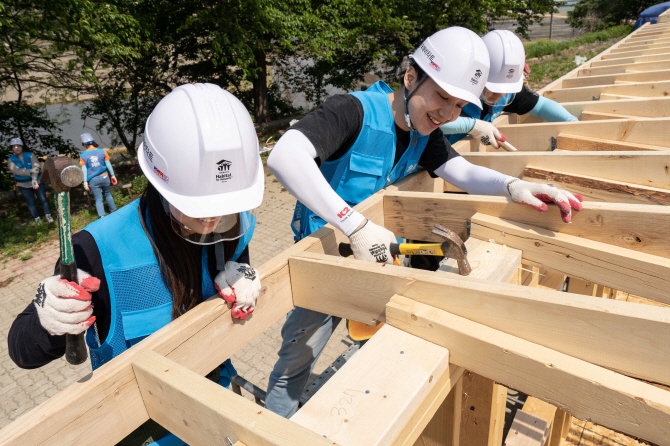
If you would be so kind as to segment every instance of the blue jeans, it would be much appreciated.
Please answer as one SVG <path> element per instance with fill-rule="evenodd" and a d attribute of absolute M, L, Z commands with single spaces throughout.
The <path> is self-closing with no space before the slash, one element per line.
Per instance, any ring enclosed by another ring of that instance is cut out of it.
<path fill-rule="evenodd" d="M 281 332 L 282 336 L 282 345 L 279 352 L 279 358 L 270 376 L 266 401 L 266 408 L 287 419 L 297 411 L 300 398 L 314 365 L 330 337 L 342 318 L 332 316 L 302 308 L 296 306 L 288 315 Z"/>
<path fill-rule="evenodd" d="M 34 219 L 39 217 L 36 206 L 35 197 L 36 195 L 46 215 L 50 215 L 50 211 L 47 199 L 46 198 L 46 187 L 44 183 L 39 183 L 39 189 L 36 190 L 32 188 L 17 187 L 23 196 L 27 203 L 28 208 L 33 218 Z"/>
<path fill-rule="evenodd" d="M 99 175 L 89 180 L 89 188 L 95 198 L 95 205 L 98 216 L 101 217 L 105 215 L 103 200 L 103 193 L 111 213 L 116 210 L 115 203 L 110 191 L 110 180 L 109 176 L 103 176 Z"/>

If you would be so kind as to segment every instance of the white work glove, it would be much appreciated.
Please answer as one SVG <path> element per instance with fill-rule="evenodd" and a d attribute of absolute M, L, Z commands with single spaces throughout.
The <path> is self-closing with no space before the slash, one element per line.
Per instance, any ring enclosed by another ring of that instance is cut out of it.
<path fill-rule="evenodd" d="M 247 264 L 228 261 L 225 265 L 224 270 L 218 273 L 215 279 L 215 286 L 219 293 L 227 303 L 233 304 L 232 311 L 232 317 L 244 320 L 253 312 L 255 308 L 257 299 L 260 293 L 261 287 L 260 279 L 258 271 Z"/>
<path fill-rule="evenodd" d="M 535 183 L 516 179 L 511 181 L 507 184 L 507 188 L 513 201 L 521 204 L 525 204 L 541 212 L 545 212 L 548 208 L 546 202 L 553 203 L 559 207 L 563 221 L 570 224 L 571 218 L 571 210 L 581 211 L 582 207 L 583 196 L 578 194 L 573 194 L 567 191 L 559 189 L 552 185 L 547 184 Z"/>
<path fill-rule="evenodd" d="M 33 302 L 36 308 L 40 322 L 43 328 L 52 335 L 80 334 L 90 327 L 95 321 L 95 316 L 92 316 L 93 308 L 91 300 L 91 293 L 99 290 L 100 280 L 81 270 L 77 270 L 79 284 L 62 279 L 58 276 L 53 276 L 43 280 L 39 285 Z"/>
<path fill-rule="evenodd" d="M 469 133 L 475 137 L 479 138 L 484 145 L 492 145 L 496 148 L 500 148 L 499 147 L 497 140 L 505 141 L 505 137 L 500 133 L 496 126 L 488 122 L 481 120 L 477 119 L 473 128 Z"/>
<path fill-rule="evenodd" d="M 32 180 L 32 185 L 33 189 L 37 190 L 38 188 L 39 190 L 39 184 L 37 180 Z"/>
<path fill-rule="evenodd" d="M 83 184 L 83 186 L 86 191 L 90 191 L 90 189 L 88 183 L 89 182 L 84 181 Z"/>
<path fill-rule="evenodd" d="M 393 233 L 384 227 L 375 224 L 368 219 L 363 227 L 354 232 L 349 236 L 351 248 L 356 259 L 380 263 L 384 263 L 393 264 L 393 257 L 390 252 L 390 244 L 397 243 L 397 239 Z"/>

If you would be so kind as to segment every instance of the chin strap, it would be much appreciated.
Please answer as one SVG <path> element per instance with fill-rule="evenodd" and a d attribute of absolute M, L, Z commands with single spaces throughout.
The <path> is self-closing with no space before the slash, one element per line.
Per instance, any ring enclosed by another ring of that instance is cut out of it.
<path fill-rule="evenodd" d="M 404 116 L 406 125 L 411 129 L 409 130 L 415 130 L 415 127 L 413 125 L 409 116 L 408 107 L 408 103 L 413 94 L 417 91 L 422 82 L 426 79 L 427 76 L 424 72 L 419 80 L 416 87 L 413 92 L 409 92 L 406 86 L 404 88 L 403 98 L 404 102 Z"/>

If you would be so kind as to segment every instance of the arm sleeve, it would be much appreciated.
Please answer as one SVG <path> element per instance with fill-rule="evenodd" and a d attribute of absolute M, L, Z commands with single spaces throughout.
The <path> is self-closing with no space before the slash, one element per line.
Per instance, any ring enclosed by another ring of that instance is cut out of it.
<path fill-rule="evenodd" d="M 459 116 L 456 120 L 443 125 L 440 127 L 444 135 L 445 134 L 456 134 L 469 133 L 475 125 L 476 119 L 469 117 Z"/>
<path fill-rule="evenodd" d="M 12 324 L 7 339 L 9 356 L 18 367 L 26 369 L 40 368 L 50 362 L 63 356 L 65 352 L 65 336 L 52 336 L 42 327 L 35 305 L 31 302 L 16 318 Z M 92 300 L 98 333 L 102 342 L 109 332 L 111 314 L 109 294 L 101 259 L 97 245 L 91 235 L 85 231 L 81 231 L 73 236 L 73 245 L 78 268 L 83 270 L 101 279 L 100 290 L 92 294 Z M 56 264 L 54 275 L 59 273 L 59 264 Z"/>
<path fill-rule="evenodd" d="M 8 160 L 8 167 L 11 173 L 15 175 L 27 176 L 31 175 L 31 173 L 29 169 L 20 168 L 14 163 L 10 160 Z"/>
<path fill-rule="evenodd" d="M 83 164 L 81 165 L 81 169 L 83 172 L 84 178 L 84 182 L 87 182 L 88 180 L 87 172 L 87 168 L 85 164 Z"/>
<path fill-rule="evenodd" d="M 110 176 L 115 176 L 114 173 L 111 163 L 109 159 L 106 159 L 105 162 L 105 164 L 109 173 Z"/>
<path fill-rule="evenodd" d="M 550 99 L 540 96 L 538 101 L 534 108 L 529 113 L 534 116 L 536 116 L 548 122 L 561 122 L 578 121 L 578 118 L 569 113 L 562 105 Z"/>
<path fill-rule="evenodd" d="M 364 216 L 349 208 L 348 204 L 334 191 L 326 180 L 316 164 L 317 150 L 307 137 L 301 131 L 289 130 L 278 142 L 272 151 L 267 161 L 268 166 L 283 186 L 302 203 L 323 219 L 334 226 L 348 236 L 364 221 Z M 338 216 L 344 209 L 349 209 L 342 217 Z"/>
<path fill-rule="evenodd" d="M 457 157 L 451 159 L 434 171 L 435 173 L 446 181 L 462 189 L 470 194 L 498 196 L 509 196 L 507 189 L 507 183 L 515 178 L 485 167 L 475 165 L 469 162 L 462 157 Z"/>
<path fill-rule="evenodd" d="M 39 170 L 41 167 L 41 165 L 38 158 L 37 157 L 34 153 L 31 153 L 31 163 L 33 167 L 33 168 L 37 167 L 38 172 L 31 173 L 31 176 L 33 180 L 37 180 Z"/>

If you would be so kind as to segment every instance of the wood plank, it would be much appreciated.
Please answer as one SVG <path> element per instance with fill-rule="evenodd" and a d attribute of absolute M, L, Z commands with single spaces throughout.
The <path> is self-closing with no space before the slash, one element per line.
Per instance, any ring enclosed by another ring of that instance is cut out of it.
<path fill-rule="evenodd" d="M 467 234 L 466 223 L 475 213 L 479 212 L 496 217 L 528 224 L 555 231 L 667 258 L 670 258 L 670 253 L 667 248 L 670 244 L 670 209 L 664 206 L 585 202 L 582 211 L 573 213 L 571 225 L 562 222 L 558 208 L 551 205 L 546 213 L 540 213 L 527 206 L 519 205 L 503 197 L 491 197 L 454 194 L 431 194 L 407 192 L 395 192 L 384 195 L 385 227 L 394 232 L 397 236 L 415 240 L 440 241 L 432 232 L 432 227 L 437 222 L 461 235 L 465 239 Z"/>
<path fill-rule="evenodd" d="M 429 272 L 388 265 L 380 265 L 347 258 L 336 258 L 322 254 L 302 253 L 290 259 L 291 277 L 296 305 L 306 308 L 356 320 L 362 316 L 386 320 L 384 306 L 392 295 L 400 291 L 407 297 L 451 312 L 455 314 L 594 363 L 655 382 L 670 383 L 670 369 L 664 367 L 670 354 L 670 345 L 664 340 L 670 337 L 670 308 L 665 308 L 493 282 L 441 272 Z M 602 339 L 608 339 L 607 348 L 603 347 Z"/>
<path fill-rule="evenodd" d="M 578 136 L 559 133 L 557 139 L 557 148 L 561 150 L 584 151 L 666 151 L 669 149 L 664 147 L 642 144 L 618 141 L 585 136 Z"/>
<path fill-rule="evenodd" d="M 568 152 L 531 152 L 509 153 L 467 153 L 462 155 L 466 160 L 474 164 L 490 168 L 504 174 L 520 178 L 526 166 L 533 166 L 549 170 L 554 169 L 580 175 L 596 175 L 602 178 L 661 188 L 670 189 L 670 166 L 670 153 L 646 152 L 637 152 L 585 153 L 578 150 Z M 574 137 L 559 134 L 558 143 L 559 148 L 592 148 L 576 141 L 583 141 L 591 142 L 589 138 L 583 137 Z M 565 145 L 564 141 L 572 138 L 581 146 Z"/>
<path fill-rule="evenodd" d="M 597 100 L 603 94 L 637 97 L 667 97 L 670 93 L 670 81 L 660 81 L 658 82 L 641 82 L 623 85 L 616 85 L 594 86 L 546 90 L 543 95 L 560 103 L 567 102 L 587 101 L 595 97 Z"/>
<path fill-rule="evenodd" d="M 670 37 L 663 38 L 645 38 L 633 40 L 628 43 L 624 43 L 616 46 L 618 48 L 627 48 L 642 45 L 646 45 L 660 43 L 666 43 L 670 44 Z"/>
<path fill-rule="evenodd" d="M 598 196 L 598 192 L 607 192 L 606 198 L 613 201 L 642 204 L 649 204 L 670 205 L 670 190 L 639 185 L 606 179 L 583 175 L 579 175 L 563 172 L 536 168 L 528 165 L 524 170 L 523 179 L 531 181 L 555 183 L 559 187 L 569 187 L 580 193 L 586 189 L 593 190 L 592 196 Z M 598 201 L 605 201 L 604 198 Z"/>
<path fill-rule="evenodd" d="M 455 415 L 461 413 L 461 404 L 463 373 L 451 390 L 414 444 L 414 446 L 459 446 L 459 440 L 461 417 Z"/>
<path fill-rule="evenodd" d="M 647 44 L 637 42 L 633 42 L 629 45 L 631 46 L 613 48 L 610 54 L 616 54 L 625 53 L 633 51 L 640 51 L 662 49 L 666 49 L 670 48 L 670 42 L 664 41 Z"/>
<path fill-rule="evenodd" d="M 606 101 L 631 100 L 633 99 L 638 100 L 645 100 L 648 99 L 640 96 L 630 95 L 611 94 L 605 93 L 603 93 L 599 96 L 601 97 L 597 100 Z"/>
<path fill-rule="evenodd" d="M 470 277 L 496 282 L 507 283 L 511 281 L 516 273 L 521 261 L 521 252 L 517 250 L 476 239 L 471 237 L 465 243 L 468 252 L 467 256 L 472 269 Z M 455 274 L 459 274 L 457 262 L 455 259 L 450 259 L 443 262 L 440 266 L 438 270 Z"/>
<path fill-rule="evenodd" d="M 401 296 L 393 296 L 387 307 L 387 320 L 389 324 L 444 346 L 450 349 L 451 361 L 511 387 L 553 403 L 577 417 L 586 417 L 596 423 L 663 445 L 670 445 L 670 393 L 658 388 L 508 334 Z"/>
<path fill-rule="evenodd" d="M 665 81 L 670 79 L 670 70 L 654 70 L 640 73 L 624 73 L 610 74 L 583 76 L 565 79 L 562 84 L 562 88 L 571 88 L 604 85 L 612 85 L 618 82 L 650 82 Z"/>
<path fill-rule="evenodd" d="M 623 99 L 615 101 L 594 101 L 590 100 L 577 102 L 563 103 L 562 106 L 572 114 L 579 117 L 584 112 L 609 113 L 619 115 L 624 115 L 642 117 L 670 117 L 670 97 L 659 97 L 657 98 L 647 98 L 643 101 L 636 99 Z M 524 119 L 521 123 L 526 122 Z"/>
<path fill-rule="evenodd" d="M 571 424 L 571 415 L 562 410 L 558 409 L 555 417 L 553 422 L 553 426 L 551 434 L 549 441 L 548 446 L 560 446 L 562 442 L 567 436 L 569 432 Z"/>
<path fill-rule="evenodd" d="M 670 148 L 670 118 L 636 118 L 638 119 L 593 121 L 585 122 L 564 122 L 533 124 L 521 124 L 497 127 L 509 140 L 514 141 L 515 147 L 520 151 L 551 151 L 552 143 L 551 137 L 556 137 L 561 133 L 566 134 L 599 138 L 605 138 L 612 140 Z"/>
<path fill-rule="evenodd" d="M 670 58 L 670 52 L 656 55 L 646 56 L 626 57 L 603 60 L 594 61 L 587 65 L 586 64 L 583 66 L 597 67 L 617 65 L 626 64 L 638 63 L 643 62 L 654 62 L 659 61 L 666 60 Z"/>
<path fill-rule="evenodd" d="M 578 77 L 603 75 L 610 74 L 620 74 L 630 72 L 639 72 L 657 70 L 665 70 L 670 69 L 670 57 L 666 60 L 647 62 L 642 62 L 626 64 L 622 64 L 599 67 L 588 67 L 580 69 L 578 73 Z"/>
<path fill-rule="evenodd" d="M 554 419 L 557 409 L 557 407 L 529 395 L 522 409 L 517 411 L 505 441 L 505 446 L 543 446 L 550 437 Z"/>
<path fill-rule="evenodd" d="M 450 377 L 458 370 L 449 366 L 449 355 L 448 350 L 390 326 L 385 325 L 292 417 L 292 421 L 341 445 L 389 445 L 398 437 L 409 418 L 415 415 L 423 415 L 419 411 L 423 401 L 430 398 L 430 403 L 444 386 L 446 378 L 452 387 L 455 383 Z M 413 443 L 430 419 L 429 417 L 409 442 Z"/>
<path fill-rule="evenodd" d="M 476 214 L 472 219 L 471 236 L 484 240 L 493 240 L 497 243 L 513 247 L 522 251 L 524 262 L 534 265 L 543 266 L 563 273 L 573 278 L 577 278 L 652 299 L 661 302 L 670 303 L 670 296 L 667 291 L 670 287 L 670 259 L 639 253 L 626 249 L 528 225 L 481 214 Z"/>
<path fill-rule="evenodd" d="M 291 445 L 318 446 L 332 446 L 334 442 L 265 409 L 204 377 L 152 351 L 146 351 L 133 360 L 133 369 L 136 376 L 145 406 L 151 418 L 184 441 L 192 445 L 208 445 L 221 444 L 227 437 L 233 441 L 240 440 L 245 444 L 263 446 L 287 446 Z"/>
<path fill-rule="evenodd" d="M 635 116 L 614 114 L 597 112 L 583 111 L 580 117 L 580 121 L 608 120 L 609 119 L 635 119 Z"/>

